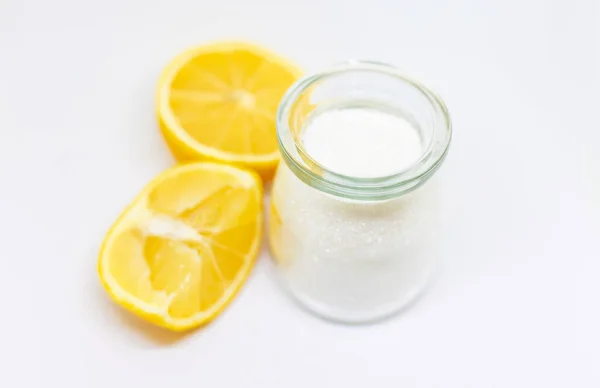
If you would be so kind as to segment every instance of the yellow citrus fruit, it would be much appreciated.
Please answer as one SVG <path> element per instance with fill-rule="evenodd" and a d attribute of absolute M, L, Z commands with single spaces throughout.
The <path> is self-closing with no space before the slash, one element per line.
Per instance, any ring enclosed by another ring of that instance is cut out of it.
<path fill-rule="evenodd" d="M 100 278 L 106 290 L 117 303 L 151 322 L 176 331 L 190 329 L 210 321 L 229 303 L 245 281 L 257 256 L 262 236 L 262 182 L 255 173 L 232 166 L 206 162 L 176 166 L 161 174 L 146 186 L 140 194 L 122 214 L 107 234 L 100 253 L 98 267 Z"/>
<path fill-rule="evenodd" d="M 279 155 L 275 129 L 276 113 L 280 101 L 284 93 L 299 76 L 300 72 L 296 67 L 268 51 L 259 47 L 244 43 L 217 43 L 192 49 L 180 54 L 166 67 L 159 81 L 157 96 L 157 111 L 162 132 L 175 157 L 180 161 L 207 160 L 229 163 L 256 170 L 264 178 L 270 178 L 279 160 Z"/>

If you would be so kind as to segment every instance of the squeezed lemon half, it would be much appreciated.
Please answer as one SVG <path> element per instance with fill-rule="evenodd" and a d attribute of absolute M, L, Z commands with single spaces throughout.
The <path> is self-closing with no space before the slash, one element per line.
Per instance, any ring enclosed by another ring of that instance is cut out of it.
<path fill-rule="evenodd" d="M 107 234 L 100 253 L 98 271 L 104 287 L 117 303 L 136 314 L 158 325 L 177 331 L 194 328 L 210 321 L 229 303 L 244 283 L 258 254 L 262 235 L 262 184 L 259 176 L 253 172 L 222 164 L 202 162 L 171 168 L 150 182 L 119 218 Z"/>

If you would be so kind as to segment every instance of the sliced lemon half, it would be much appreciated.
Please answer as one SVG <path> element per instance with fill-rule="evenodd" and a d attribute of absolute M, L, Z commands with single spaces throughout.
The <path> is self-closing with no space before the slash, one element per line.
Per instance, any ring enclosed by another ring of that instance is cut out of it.
<path fill-rule="evenodd" d="M 257 46 L 245 43 L 234 42 L 212 44 L 191 49 L 179 55 L 166 67 L 159 81 L 157 96 L 157 112 L 162 132 L 175 157 L 180 161 L 209 160 L 235 164 L 256 170 L 263 178 L 270 178 L 279 160 L 279 155 L 275 129 L 276 113 L 280 101 L 285 92 L 300 75 L 298 68 L 271 52 Z"/>

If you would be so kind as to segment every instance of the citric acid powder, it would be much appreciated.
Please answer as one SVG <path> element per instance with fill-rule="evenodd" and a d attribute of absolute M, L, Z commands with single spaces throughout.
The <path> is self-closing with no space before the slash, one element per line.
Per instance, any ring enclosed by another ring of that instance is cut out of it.
<path fill-rule="evenodd" d="M 323 193 L 300 181 L 282 162 L 273 186 L 270 237 L 276 261 L 280 264 L 286 283 L 296 298 L 325 317 L 345 321 L 363 321 L 369 317 L 379 318 L 393 312 L 413 299 L 423 289 L 432 267 L 431 257 L 425 248 L 431 216 L 435 213 L 422 189 L 392 200 L 370 202 L 349 200 Z M 403 171 L 419 160 L 425 148 L 418 129 L 402 116 L 385 110 L 353 107 L 327 110 L 310 119 L 302 132 L 302 145 L 313 160 L 332 172 L 358 178 L 383 177 Z"/>

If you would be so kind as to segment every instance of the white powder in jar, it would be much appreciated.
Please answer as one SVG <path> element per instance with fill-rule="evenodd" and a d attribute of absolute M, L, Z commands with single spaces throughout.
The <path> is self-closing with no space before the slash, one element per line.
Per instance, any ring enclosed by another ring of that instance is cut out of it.
<path fill-rule="evenodd" d="M 272 199 L 279 225 L 270 227 L 271 244 L 287 285 L 295 297 L 311 309 L 330 319 L 357 322 L 372 320 L 391 314 L 414 299 L 423 288 L 431 270 L 431 257 L 426 248 L 431 216 L 435 213 L 428 198 L 430 194 L 422 188 L 396 199 L 376 202 L 353 201 L 322 193 L 301 181 L 282 162 L 273 186 Z M 302 134 L 302 143 L 307 153 L 317 162 L 331 171 L 354 177 L 374 177 L 385 176 L 405 170 L 418 160 L 424 151 L 419 131 L 401 116 L 373 108 L 348 108 L 325 111 L 311 119 Z"/>
<path fill-rule="evenodd" d="M 422 153 L 422 146 L 418 131 L 403 117 L 379 110 L 366 108 L 346 108 L 326 111 L 311 119 L 304 131 L 302 137 L 302 142 L 308 154 L 316 161 L 331 171 L 350 176 L 368 178 L 387 176 L 402 171 L 418 160 Z"/>

